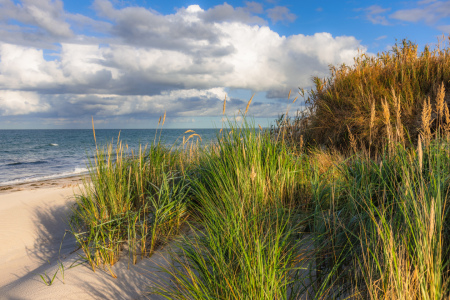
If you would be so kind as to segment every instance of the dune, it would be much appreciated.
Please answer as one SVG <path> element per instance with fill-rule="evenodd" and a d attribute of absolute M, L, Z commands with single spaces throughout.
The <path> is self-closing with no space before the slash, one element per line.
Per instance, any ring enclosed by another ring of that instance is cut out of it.
<path fill-rule="evenodd" d="M 76 251 L 75 239 L 65 230 L 69 229 L 67 222 L 67 217 L 74 202 L 74 194 L 77 190 L 77 184 L 46 184 L 39 188 L 28 187 L 14 188 L 0 194 L 0 299 L 157 299 L 161 299 L 147 293 L 152 284 L 163 278 L 161 273 L 157 269 L 157 265 L 167 265 L 167 258 L 163 249 L 157 252 L 150 258 L 141 260 L 135 265 L 131 265 L 126 257 L 120 260 L 113 268 L 118 278 L 113 278 L 110 273 L 100 269 L 93 270 L 80 259 L 81 250 Z M 41 277 L 51 280 L 56 272 L 55 279 L 51 285 L 46 285 Z"/>

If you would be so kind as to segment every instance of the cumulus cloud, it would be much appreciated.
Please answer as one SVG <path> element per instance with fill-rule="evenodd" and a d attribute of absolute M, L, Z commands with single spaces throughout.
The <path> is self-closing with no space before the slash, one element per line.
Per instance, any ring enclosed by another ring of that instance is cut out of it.
<path fill-rule="evenodd" d="M 16 4 L 10 0 L 0 0 L 0 20 L 5 21 L 9 19 L 14 19 L 25 24 L 36 26 L 40 29 L 45 31 L 54 36 L 59 37 L 67 37 L 72 35 L 72 32 L 68 23 L 64 19 L 63 1 L 59 0 L 43 0 L 39 1 L 31 0 L 22 0 L 21 3 Z"/>
<path fill-rule="evenodd" d="M 54 59 L 46 60 L 44 50 L 51 46 L 38 47 L 14 41 L 13 36 L 0 44 L 0 89 L 3 93 L 1 114 L 11 115 L 32 113 L 59 119 L 88 115 L 136 117 L 140 115 L 159 115 L 165 110 L 181 118 L 197 116 L 220 116 L 224 96 L 230 90 L 241 89 L 264 93 L 269 99 L 284 95 L 287 90 L 310 85 L 310 76 L 326 76 L 330 64 L 351 64 L 359 49 L 365 51 L 358 40 L 350 36 L 333 37 L 330 33 L 282 36 L 272 30 L 258 14 L 264 13 L 262 5 L 255 2 L 247 2 L 245 7 L 233 7 L 225 3 L 206 10 L 197 5 L 181 8 L 171 14 L 163 15 L 151 9 L 136 7 L 116 8 L 110 1 L 96 0 L 92 6 L 103 20 L 97 21 L 82 15 L 72 15 L 65 13 L 61 1 L 41 1 L 37 7 L 44 9 L 48 4 L 52 7 L 39 19 L 33 9 L 27 11 L 29 23 L 39 27 L 51 41 L 58 37 L 59 44 L 49 43 L 56 50 Z M 278 113 L 277 102 L 256 102 L 252 104 L 255 116 L 273 116 Z M 283 19 L 292 20 L 296 17 L 288 11 L 276 6 L 272 12 L 273 23 Z M 70 28 L 83 25 L 101 33 L 101 37 L 76 34 Z M 232 98 L 226 108 L 233 112 L 245 108 L 246 100 Z M 14 12 L 20 5 L 30 7 L 35 1 L 24 1 L 20 4 L 15 4 L 8 0 L 0 0 L 0 4 Z M 4 21 L 23 17 L 19 15 L 8 18 L 0 12 Z M 17 27 L 17 31 L 23 33 L 27 28 Z M 59 25 L 59 29 L 45 29 Z"/>
<path fill-rule="evenodd" d="M 263 13 L 263 5 L 260 3 L 252 1 L 251 2 L 247 1 L 245 2 L 247 7 L 246 8 L 249 12 L 259 14 Z"/>
<path fill-rule="evenodd" d="M 56 61 L 46 61 L 43 57 L 43 49 L 38 49 L 25 47 L 9 44 L 0 44 L 0 89 L 15 89 L 17 90 L 24 89 L 28 90 L 33 89 L 49 89 L 56 88 L 58 84 L 64 80 L 60 62 Z"/>
<path fill-rule="evenodd" d="M 60 59 L 56 61 L 46 61 L 41 50 L 8 44 L 0 45 L 1 63 L 0 87 L 24 88 L 38 90 L 56 89 L 60 92 L 80 93 L 97 92 L 124 94 L 158 94 L 165 90 L 186 89 L 207 89 L 215 87 L 225 87 L 239 89 L 248 89 L 256 92 L 308 85 L 311 74 L 326 74 L 329 64 L 351 63 L 360 45 L 354 37 L 333 37 L 327 33 L 318 33 L 312 36 L 298 35 L 283 37 L 272 31 L 267 27 L 252 26 L 240 23 L 216 24 L 215 29 L 221 34 L 217 44 L 205 45 L 206 49 L 223 49 L 222 56 L 198 47 L 197 51 L 172 50 L 116 44 L 104 47 L 92 45 L 62 44 L 60 55 Z"/>
<path fill-rule="evenodd" d="M 42 102 L 38 94 L 33 92 L 20 91 L 4 90 L 0 90 L 0 115 L 5 116 L 26 115 L 31 113 L 47 111 L 50 107 L 48 103 L 42 103 Z"/>

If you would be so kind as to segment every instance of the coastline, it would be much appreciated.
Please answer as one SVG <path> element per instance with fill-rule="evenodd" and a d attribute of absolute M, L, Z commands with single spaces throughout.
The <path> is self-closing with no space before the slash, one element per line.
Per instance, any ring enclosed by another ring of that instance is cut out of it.
<path fill-rule="evenodd" d="M 51 179 L 46 179 L 19 183 L 4 185 L 0 185 L 0 195 L 21 191 L 42 189 L 43 188 L 56 188 L 75 187 L 79 186 L 82 182 L 83 178 L 90 176 L 87 174 L 83 174 L 81 175 L 76 175 Z"/>

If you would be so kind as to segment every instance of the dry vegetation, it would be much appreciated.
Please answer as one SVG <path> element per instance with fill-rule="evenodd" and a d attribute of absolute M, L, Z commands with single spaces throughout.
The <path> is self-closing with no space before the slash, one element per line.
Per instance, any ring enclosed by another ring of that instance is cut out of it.
<path fill-rule="evenodd" d="M 385 144 L 390 136 L 395 141 L 406 142 L 410 144 L 415 144 L 423 122 L 422 110 L 430 103 L 434 111 L 429 121 L 432 133 L 439 122 L 447 124 L 446 119 L 438 118 L 436 113 L 442 113 L 443 106 L 437 110 L 437 102 L 432 101 L 442 95 L 442 86 L 446 91 L 450 86 L 450 48 L 446 47 L 445 41 L 439 46 L 434 49 L 427 47 L 420 54 L 416 45 L 404 40 L 402 43 L 393 47 L 392 51 L 370 56 L 363 54 L 356 58 L 354 65 L 350 66 L 331 67 L 331 77 L 323 79 L 313 78 L 314 87 L 309 93 L 307 99 L 308 106 L 307 123 L 304 115 L 293 119 L 303 120 L 303 127 L 304 138 L 307 143 L 313 145 L 325 145 L 340 148 L 348 148 L 350 135 L 354 136 L 358 144 L 376 149 Z M 448 96 L 443 101 L 448 104 Z"/>

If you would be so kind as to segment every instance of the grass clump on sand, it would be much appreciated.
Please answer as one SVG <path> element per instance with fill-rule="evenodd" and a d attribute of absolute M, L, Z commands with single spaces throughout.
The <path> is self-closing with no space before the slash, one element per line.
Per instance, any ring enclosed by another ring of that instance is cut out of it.
<path fill-rule="evenodd" d="M 134 263 L 138 256 L 151 254 L 157 246 L 180 232 L 182 224 L 192 229 L 170 250 L 171 266 L 160 270 L 169 275 L 152 292 L 171 299 L 447 299 L 450 295 L 449 279 L 450 257 L 450 216 L 447 202 L 450 183 L 450 116 L 445 94 L 448 82 L 448 49 L 426 50 L 418 55 L 415 45 L 406 41 L 391 52 L 372 57 L 360 56 L 354 66 L 335 69 L 326 84 L 316 79 L 316 89 L 310 93 L 310 110 L 293 119 L 283 118 L 270 130 L 259 130 L 245 119 L 242 123 L 232 122 L 218 133 L 215 143 L 205 148 L 168 149 L 159 144 L 126 157 L 122 146 L 98 151 L 90 169 L 92 182 L 79 197 L 73 224 L 75 235 L 93 269 L 99 265 L 111 266 L 119 257 L 122 249 L 127 248 Z"/>
<path fill-rule="evenodd" d="M 293 295 L 302 287 L 296 279 L 300 273 L 300 264 L 308 255 L 301 250 L 305 243 L 300 233 L 305 220 L 298 208 L 302 205 L 299 195 L 305 180 L 299 167 L 303 165 L 308 168 L 306 163 L 302 163 L 300 158 L 290 155 L 288 149 L 280 142 L 274 142 L 268 132 L 262 132 L 245 122 L 241 125 L 234 123 L 229 124 L 228 132 L 218 137 L 214 148 L 204 151 L 198 166 L 199 172 L 191 184 L 196 201 L 193 206 L 201 227 L 180 244 L 180 249 L 173 258 L 175 263 L 173 268 L 164 270 L 172 277 L 170 288 L 162 286 L 157 292 L 171 299 L 277 299 L 286 298 L 288 291 Z"/>
<path fill-rule="evenodd" d="M 140 147 L 137 153 L 133 152 L 129 153 L 119 140 L 114 150 L 112 144 L 102 148 L 97 148 L 93 161 L 89 161 L 89 169 L 90 181 L 86 181 L 82 190 L 78 196 L 76 206 L 71 221 L 72 231 L 84 252 L 86 259 L 94 270 L 99 266 L 105 266 L 115 276 L 110 267 L 119 259 L 122 250 L 126 247 L 133 262 L 140 256 L 151 255 L 157 245 L 165 242 L 172 236 L 176 235 L 187 216 L 187 201 L 189 188 L 181 167 L 183 163 L 182 152 L 168 149 L 159 143 L 153 143 L 148 149 Z"/>

